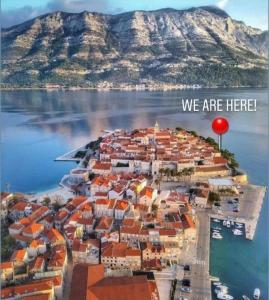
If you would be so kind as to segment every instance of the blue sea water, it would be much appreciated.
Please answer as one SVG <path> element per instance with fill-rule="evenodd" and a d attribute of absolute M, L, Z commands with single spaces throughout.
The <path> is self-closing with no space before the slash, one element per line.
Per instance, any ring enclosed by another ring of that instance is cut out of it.
<path fill-rule="evenodd" d="M 167 92 L 126 92 L 54 91 L 14 91 L 2 92 L 1 135 L 1 149 L 2 190 L 9 186 L 11 191 L 33 192 L 55 187 L 61 178 L 75 164 L 53 161 L 56 157 L 99 136 L 102 129 L 124 128 L 129 129 L 142 127 L 153 126 L 157 120 L 162 128 L 180 126 L 197 132 L 202 135 L 215 137 L 211 130 L 211 122 L 219 113 L 209 112 L 182 112 L 181 99 L 240 98 L 257 99 L 257 112 L 230 112 L 221 114 L 228 118 L 230 123 L 230 131 L 224 136 L 223 146 L 234 152 L 242 168 L 247 171 L 252 183 L 263 185 L 267 184 L 268 137 L 267 124 L 268 105 L 267 92 L 263 89 L 202 89 Z M 210 271 L 212 275 L 217 276 L 230 287 L 231 294 L 240 300 L 243 294 L 251 296 L 255 287 L 259 287 L 262 292 L 262 299 L 268 299 L 267 287 L 268 263 L 268 202 L 266 198 L 259 221 L 254 241 L 247 241 L 241 238 L 235 237 L 229 232 L 224 232 L 224 239 L 220 241 L 213 241 L 211 245 L 211 260 Z"/>

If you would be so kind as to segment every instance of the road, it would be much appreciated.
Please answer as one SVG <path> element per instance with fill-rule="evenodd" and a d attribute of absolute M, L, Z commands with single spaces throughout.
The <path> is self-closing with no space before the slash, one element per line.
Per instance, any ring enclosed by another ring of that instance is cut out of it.
<path fill-rule="evenodd" d="M 196 260 L 192 266 L 191 277 L 192 296 L 191 299 L 194 300 L 211 300 L 211 283 L 209 277 L 209 272 L 210 238 L 210 220 L 207 211 L 197 212 L 198 222 L 199 222 L 198 227 L 198 234 L 197 249 Z"/>

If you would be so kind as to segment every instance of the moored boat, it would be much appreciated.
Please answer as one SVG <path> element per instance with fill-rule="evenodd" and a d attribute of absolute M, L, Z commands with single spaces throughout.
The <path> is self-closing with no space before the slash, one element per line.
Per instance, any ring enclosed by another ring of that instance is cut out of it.
<path fill-rule="evenodd" d="M 220 221 L 219 219 L 215 218 L 212 220 L 217 223 L 221 222 Z"/>
<path fill-rule="evenodd" d="M 253 295 L 254 299 L 259 299 L 260 297 L 260 295 L 261 293 L 259 288 L 255 288 L 254 293 Z"/>

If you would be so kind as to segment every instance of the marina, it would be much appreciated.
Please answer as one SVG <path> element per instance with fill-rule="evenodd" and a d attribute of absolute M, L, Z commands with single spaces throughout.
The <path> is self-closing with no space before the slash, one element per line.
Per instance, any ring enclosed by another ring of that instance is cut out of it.
<path fill-rule="evenodd" d="M 212 213 L 211 217 L 216 224 L 221 223 L 229 228 L 234 225 L 231 223 L 235 223 L 235 226 L 239 229 L 245 226 L 245 238 L 249 240 L 253 240 L 255 233 L 257 224 L 263 203 L 265 197 L 266 189 L 264 186 L 260 186 L 248 184 L 240 186 L 243 193 L 240 199 L 240 211 L 237 213 L 234 212 L 221 210 L 221 213 Z M 255 199 L 255 201 L 252 200 Z"/>

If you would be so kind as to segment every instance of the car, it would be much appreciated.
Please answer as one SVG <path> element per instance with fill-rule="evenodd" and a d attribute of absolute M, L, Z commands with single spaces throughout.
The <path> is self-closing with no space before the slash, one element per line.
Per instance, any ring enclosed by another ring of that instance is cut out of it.
<path fill-rule="evenodd" d="M 191 284 L 189 279 L 183 279 L 182 282 L 182 286 L 189 287 L 190 287 Z"/>
<path fill-rule="evenodd" d="M 184 265 L 184 271 L 190 271 L 190 265 Z"/>
<path fill-rule="evenodd" d="M 182 292 L 191 293 L 191 291 L 192 291 L 190 287 L 181 287 L 180 289 Z"/>

